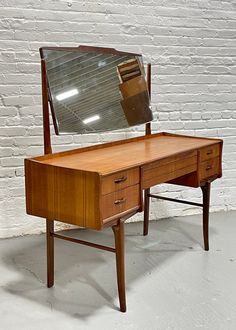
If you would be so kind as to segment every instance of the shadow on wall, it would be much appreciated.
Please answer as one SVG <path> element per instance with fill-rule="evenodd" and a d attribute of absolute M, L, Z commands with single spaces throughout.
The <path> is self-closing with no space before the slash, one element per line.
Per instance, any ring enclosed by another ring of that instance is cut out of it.
<path fill-rule="evenodd" d="M 15 296 L 30 300 L 52 310 L 58 311 L 82 319 L 94 314 L 100 309 L 106 306 L 113 309 L 119 308 L 116 280 L 115 255 L 112 253 L 55 239 L 55 286 L 49 290 L 46 285 L 46 266 L 45 235 L 34 235 L 14 239 L 14 246 L 9 239 L 4 245 L 8 245 L 3 259 L 8 268 L 12 269 L 21 278 L 8 282 L 2 289 Z M 129 305 L 129 291 L 135 285 L 138 290 L 137 282 L 142 280 L 156 269 L 162 270 L 163 266 L 181 254 L 192 253 L 202 251 L 202 227 L 197 216 L 197 224 L 192 224 L 173 219 L 154 221 L 150 222 L 150 233 L 147 237 L 142 236 L 142 223 L 134 223 L 125 225 L 126 237 L 126 278 L 127 300 Z M 66 234 L 81 239 L 93 241 L 110 246 L 114 245 L 112 230 L 108 229 L 101 232 L 82 230 L 71 230 Z M 215 234 L 212 229 L 211 235 Z"/>

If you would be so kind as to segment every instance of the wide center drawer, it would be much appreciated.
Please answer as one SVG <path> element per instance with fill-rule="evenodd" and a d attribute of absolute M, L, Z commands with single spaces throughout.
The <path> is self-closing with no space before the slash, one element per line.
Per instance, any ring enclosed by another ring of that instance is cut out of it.
<path fill-rule="evenodd" d="M 138 183 L 137 185 L 131 186 L 121 190 L 116 191 L 112 193 L 105 195 L 101 197 L 101 215 L 102 219 L 105 219 L 133 208 L 136 207 L 140 206 L 140 186 Z"/>
<path fill-rule="evenodd" d="M 134 168 L 129 170 L 118 172 L 114 174 L 108 175 L 102 178 L 101 187 L 102 195 L 105 195 L 115 191 L 120 190 L 125 188 L 136 184 L 139 183 L 139 168 Z"/>
<path fill-rule="evenodd" d="M 142 166 L 142 188 L 145 189 L 153 186 L 157 184 L 166 182 L 173 179 L 177 178 L 192 172 L 197 171 L 197 151 L 191 151 L 187 152 L 171 157 L 166 158 L 168 159 L 161 159 L 150 164 Z"/>

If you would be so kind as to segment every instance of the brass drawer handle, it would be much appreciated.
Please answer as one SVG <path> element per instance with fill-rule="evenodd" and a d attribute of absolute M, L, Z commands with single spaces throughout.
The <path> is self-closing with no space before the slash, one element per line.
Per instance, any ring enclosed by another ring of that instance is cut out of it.
<path fill-rule="evenodd" d="M 213 168 L 211 167 L 213 166 L 209 165 L 206 167 L 206 170 L 209 170 Z"/>
<path fill-rule="evenodd" d="M 114 180 L 115 183 L 119 183 L 123 182 L 127 180 L 127 177 L 125 176 L 122 177 Z"/>
<path fill-rule="evenodd" d="M 122 199 L 115 200 L 114 203 L 114 204 L 118 205 L 116 204 L 121 204 L 125 202 L 127 200 L 124 198 L 120 198 Z"/>
<path fill-rule="evenodd" d="M 209 150 L 209 152 L 208 150 L 206 154 L 209 155 L 213 153 L 213 150 Z"/>

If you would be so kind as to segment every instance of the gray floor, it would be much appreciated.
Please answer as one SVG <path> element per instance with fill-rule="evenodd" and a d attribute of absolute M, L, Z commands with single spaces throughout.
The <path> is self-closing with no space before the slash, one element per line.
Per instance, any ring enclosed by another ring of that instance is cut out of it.
<path fill-rule="evenodd" d="M 181 330 L 204 329 L 221 330 L 236 329 L 236 212 L 211 214 L 210 243 L 210 251 L 206 252 L 202 250 L 201 219 L 200 215 L 151 222 L 149 237 L 142 237 L 142 223 L 126 224 L 126 255 L 127 313 L 120 313 L 117 309 L 118 303 L 114 254 L 56 239 L 56 280 L 54 288 L 48 290 L 45 284 L 46 264 L 44 235 L 27 236 L 18 238 L 1 240 L 0 245 L 1 256 L 0 263 L 0 329 L 58 329 L 99 329 L 106 330 L 124 329 L 157 330 L 176 329 Z M 101 232 L 71 230 L 71 235 L 105 244 L 113 244 L 113 232 L 109 229 Z"/>

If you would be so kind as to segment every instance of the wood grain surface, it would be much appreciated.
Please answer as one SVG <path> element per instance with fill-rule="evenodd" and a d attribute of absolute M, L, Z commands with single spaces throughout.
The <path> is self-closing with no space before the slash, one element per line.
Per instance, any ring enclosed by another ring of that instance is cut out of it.
<path fill-rule="evenodd" d="M 206 147 L 210 145 L 219 144 L 222 140 L 199 138 L 177 135 L 171 135 L 164 133 L 160 134 L 154 134 L 142 137 L 124 140 L 91 147 L 77 149 L 34 158 L 37 161 L 43 162 L 45 164 L 68 168 L 85 170 L 88 171 L 95 171 L 103 175 L 129 169 L 130 168 L 140 166 L 153 161 L 173 156 L 184 152 Z"/>
<path fill-rule="evenodd" d="M 114 224 L 114 220 L 129 212 L 142 211 L 142 189 L 147 189 L 157 184 L 167 182 L 198 187 L 208 180 L 212 180 L 221 176 L 222 140 L 199 138 L 163 133 L 159 133 L 115 142 L 58 153 L 50 154 L 25 160 L 26 194 L 27 213 L 38 216 L 95 229 L 102 229 L 103 225 Z"/>

